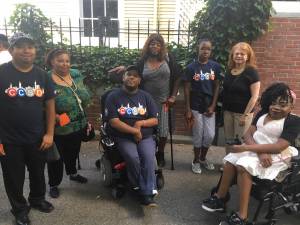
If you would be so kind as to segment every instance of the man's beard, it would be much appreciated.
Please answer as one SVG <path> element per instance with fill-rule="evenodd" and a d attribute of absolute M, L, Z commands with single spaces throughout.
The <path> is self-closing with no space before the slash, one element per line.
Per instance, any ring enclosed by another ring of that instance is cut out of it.
<path fill-rule="evenodd" d="M 127 92 L 131 93 L 135 93 L 138 88 L 139 87 L 128 86 L 124 84 L 124 86 Z"/>

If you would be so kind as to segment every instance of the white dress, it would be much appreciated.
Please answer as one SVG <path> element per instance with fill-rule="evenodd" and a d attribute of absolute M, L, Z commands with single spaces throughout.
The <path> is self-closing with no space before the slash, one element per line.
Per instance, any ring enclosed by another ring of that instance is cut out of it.
<path fill-rule="evenodd" d="M 276 178 L 280 171 L 286 170 L 289 166 L 289 162 L 292 157 L 298 155 L 298 150 L 294 147 L 290 146 L 280 153 L 271 155 L 272 159 L 272 165 L 267 168 L 262 167 L 259 159 L 256 153 L 250 152 L 249 151 L 238 153 L 230 153 L 224 157 L 224 163 L 227 161 L 234 165 L 238 165 L 244 167 L 252 176 L 256 176 L 261 179 L 267 179 L 272 180 Z M 270 121 L 265 124 L 264 123 L 265 118 L 268 114 L 265 114 L 259 118 L 256 125 L 257 129 L 253 135 L 255 142 L 259 144 L 271 144 L 276 143 L 282 133 L 285 120 L 285 118 L 278 120 L 274 120 Z"/>

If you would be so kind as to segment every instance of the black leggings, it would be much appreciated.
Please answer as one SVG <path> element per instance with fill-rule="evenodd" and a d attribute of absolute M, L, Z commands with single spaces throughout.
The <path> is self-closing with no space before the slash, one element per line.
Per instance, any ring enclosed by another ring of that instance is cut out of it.
<path fill-rule="evenodd" d="M 61 183 L 63 176 L 63 163 L 65 166 L 66 174 L 68 175 L 77 173 L 76 164 L 76 160 L 78 157 L 80 151 L 81 143 L 81 131 L 77 131 L 67 135 L 55 135 L 54 140 L 60 155 L 60 159 L 56 161 L 52 162 L 48 162 L 47 166 L 48 166 L 49 185 L 52 186 L 57 186 Z"/>

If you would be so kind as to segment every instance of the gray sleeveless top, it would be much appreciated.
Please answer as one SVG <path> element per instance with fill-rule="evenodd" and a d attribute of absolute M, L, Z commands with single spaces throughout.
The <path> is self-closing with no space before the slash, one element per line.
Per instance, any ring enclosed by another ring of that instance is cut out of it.
<path fill-rule="evenodd" d="M 168 65 L 166 61 L 162 63 L 158 69 L 154 69 L 154 70 L 150 69 L 146 63 L 145 62 L 143 73 L 143 89 L 149 93 L 153 98 L 158 105 L 162 104 L 161 103 L 166 101 L 169 96 L 169 90 L 170 70 Z"/>

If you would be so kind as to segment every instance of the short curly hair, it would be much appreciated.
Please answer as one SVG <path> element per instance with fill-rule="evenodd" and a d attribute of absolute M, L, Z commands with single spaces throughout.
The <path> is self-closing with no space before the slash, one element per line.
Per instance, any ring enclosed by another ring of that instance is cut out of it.
<path fill-rule="evenodd" d="M 290 88 L 286 83 L 280 82 L 276 82 L 269 86 L 262 94 L 260 101 L 261 108 L 263 112 L 268 113 L 270 105 L 280 97 L 281 99 L 292 102 L 293 103 L 294 101 L 291 89 Z"/>

